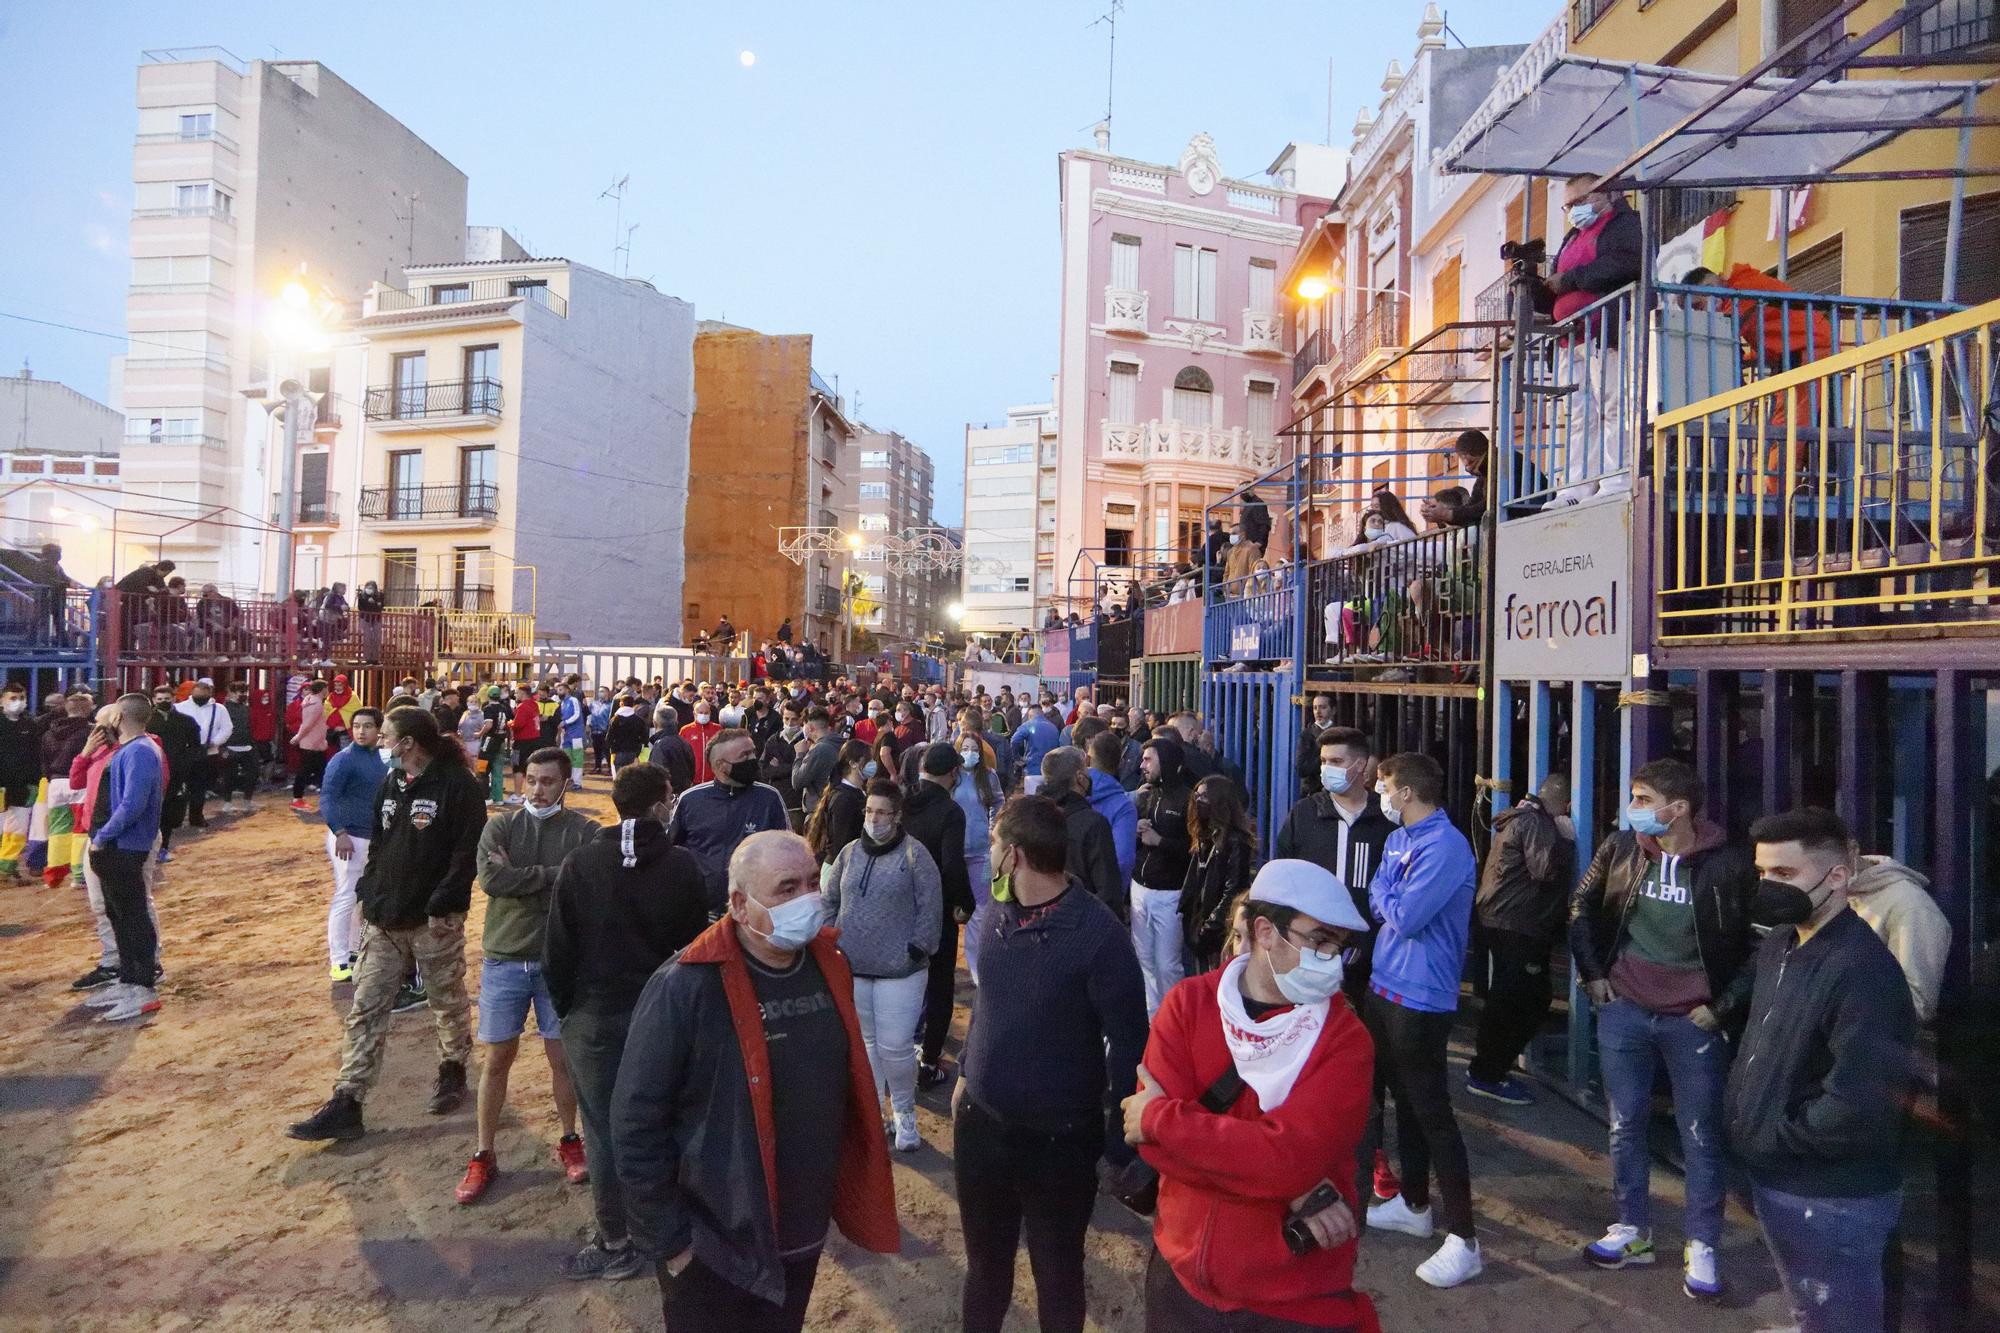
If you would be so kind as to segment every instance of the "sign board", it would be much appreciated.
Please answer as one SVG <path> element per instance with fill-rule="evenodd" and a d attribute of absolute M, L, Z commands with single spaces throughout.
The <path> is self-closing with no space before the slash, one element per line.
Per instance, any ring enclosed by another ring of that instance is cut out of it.
<path fill-rule="evenodd" d="M 1495 603 L 1495 675 L 1508 680 L 1624 680 L 1631 666 L 1632 572 L 1631 495 L 1617 494 L 1499 524 L 1496 551 Z"/>
<path fill-rule="evenodd" d="M 1233 660 L 1254 660 L 1260 657 L 1260 627 L 1255 621 L 1245 621 L 1231 627 L 1230 655 Z"/>

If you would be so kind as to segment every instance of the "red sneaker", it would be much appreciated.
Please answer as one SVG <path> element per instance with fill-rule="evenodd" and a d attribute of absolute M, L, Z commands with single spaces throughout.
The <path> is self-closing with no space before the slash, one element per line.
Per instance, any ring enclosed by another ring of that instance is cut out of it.
<path fill-rule="evenodd" d="M 307 802 L 302 799 L 296 799 L 290 802 L 290 809 L 301 812 L 308 811 L 310 808 Z"/>
<path fill-rule="evenodd" d="M 1377 1199 L 1392 1199 L 1401 1195 L 1401 1181 L 1390 1165 L 1385 1153 L 1378 1149 L 1375 1156 L 1373 1176 L 1373 1193 Z"/>
<path fill-rule="evenodd" d="M 556 1147 L 556 1152 L 570 1184 L 582 1184 L 587 1182 L 589 1177 L 583 1141 L 579 1135 L 568 1135 L 561 1138 Z"/>
<path fill-rule="evenodd" d="M 456 1200 L 460 1205 L 472 1204 L 485 1193 L 498 1174 L 495 1154 L 491 1150 L 475 1154 L 468 1162 L 465 1174 L 455 1191 Z"/>

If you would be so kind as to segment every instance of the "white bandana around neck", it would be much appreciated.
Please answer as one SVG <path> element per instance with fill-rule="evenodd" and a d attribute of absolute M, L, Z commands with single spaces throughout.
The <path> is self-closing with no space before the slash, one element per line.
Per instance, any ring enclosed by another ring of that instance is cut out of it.
<path fill-rule="evenodd" d="M 1256 1093 L 1262 1111 L 1274 1111 L 1284 1103 L 1325 1027 L 1330 1001 L 1295 1006 L 1258 1021 L 1251 1020 L 1243 1001 L 1240 980 L 1252 957 L 1248 954 L 1240 954 L 1224 968 L 1217 988 L 1221 1030 L 1238 1074 Z"/>

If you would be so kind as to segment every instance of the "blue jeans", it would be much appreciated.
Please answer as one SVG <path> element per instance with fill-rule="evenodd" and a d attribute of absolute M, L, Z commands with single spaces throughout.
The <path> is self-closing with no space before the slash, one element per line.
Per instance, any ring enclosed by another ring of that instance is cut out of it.
<path fill-rule="evenodd" d="M 1752 1180 L 1754 1208 L 1801 1333 L 1871 1333 L 1884 1327 L 1883 1259 L 1887 1241 L 1900 1213 L 1900 1192 L 1847 1198 L 1805 1197 L 1768 1188 Z"/>
<path fill-rule="evenodd" d="M 561 1025 L 539 962 L 482 959 L 477 1038 L 483 1044 L 499 1044 L 522 1036 L 531 1007 L 534 1013 L 537 1031 L 544 1039 L 555 1040 L 561 1037 Z"/>
<path fill-rule="evenodd" d="M 1714 1247 L 1719 1244 L 1725 1195 L 1723 1172 L 1722 1097 L 1731 1055 L 1723 1034 L 1706 1032 L 1685 1017 L 1657 1015 L 1629 1001 L 1619 998 L 1597 1012 L 1601 1073 L 1610 1114 L 1610 1149 L 1620 1222 L 1650 1231 L 1648 1126 L 1656 1057 L 1664 1062 L 1669 1079 L 1685 1168 L 1686 1236 Z"/>

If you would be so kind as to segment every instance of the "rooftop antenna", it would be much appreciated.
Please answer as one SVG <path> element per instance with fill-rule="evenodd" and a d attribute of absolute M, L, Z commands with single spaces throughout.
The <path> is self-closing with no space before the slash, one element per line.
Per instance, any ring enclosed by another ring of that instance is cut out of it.
<path fill-rule="evenodd" d="M 629 267 L 629 234 L 622 221 L 622 208 L 629 181 L 629 174 L 620 177 L 599 195 L 600 200 L 608 197 L 614 199 L 614 223 L 612 261 L 612 268 L 623 276 L 620 270 L 621 260 Z"/>
<path fill-rule="evenodd" d="M 1109 8 L 1089 26 L 1105 25 L 1108 31 L 1107 74 L 1107 90 L 1106 109 L 1101 123 L 1108 132 L 1112 119 L 1113 97 L 1115 86 L 1115 42 L 1117 17 L 1123 8 L 1123 0 L 1110 0 Z"/>
<path fill-rule="evenodd" d="M 399 212 L 394 214 L 397 220 L 406 222 L 406 266 L 414 262 L 414 225 L 422 193 L 413 191 L 408 198 L 408 214 Z"/>
<path fill-rule="evenodd" d="M 1333 130 L 1333 99 L 1334 59 L 1329 57 L 1328 62 L 1326 110 L 1326 134 L 1324 142 L 1326 146 L 1332 146 Z"/>
<path fill-rule="evenodd" d="M 1449 24 L 1449 11 L 1445 10 L 1442 15 L 1444 22 L 1444 33 L 1456 41 L 1461 49 L 1468 49 L 1467 44 L 1459 34 Z"/>

